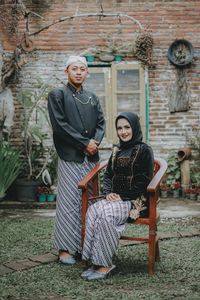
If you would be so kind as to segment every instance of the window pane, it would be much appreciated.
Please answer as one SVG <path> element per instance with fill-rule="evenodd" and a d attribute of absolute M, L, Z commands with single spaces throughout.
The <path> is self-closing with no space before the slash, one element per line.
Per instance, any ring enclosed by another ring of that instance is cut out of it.
<path fill-rule="evenodd" d="M 117 70 L 117 89 L 118 91 L 123 90 L 133 91 L 134 90 L 138 90 L 140 89 L 139 80 L 139 70 Z"/>
<path fill-rule="evenodd" d="M 105 85 L 104 74 L 102 73 L 90 73 L 88 77 L 84 84 L 84 87 L 98 96 L 99 100 L 100 100 L 101 106 L 105 115 L 106 111 L 105 110 Z"/>
<path fill-rule="evenodd" d="M 122 94 L 117 96 L 117 114 L 122 113 L 120 112 L 129 111 L 134 112 L 138 114 L 140 113 L 140 95 L 138 94 Z"/>

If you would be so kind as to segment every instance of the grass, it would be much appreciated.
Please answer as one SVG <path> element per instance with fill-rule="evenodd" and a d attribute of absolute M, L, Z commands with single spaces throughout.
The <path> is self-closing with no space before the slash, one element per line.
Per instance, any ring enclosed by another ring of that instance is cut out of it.
<path fill-rule="evenodd" d="M 105 280 L 93 282 L 88 282 L 81 279 L 80 275 L 83 269 L 82 265 L 70 266 L 62 266 L 56 263 L 51 263 L 30 269 L 1 276 L 0 281 L 0 300 L 55 299 L 78 299 L 100 300 L 107 299 L 131 299 L 166 300 L 177 299 L 175 300 L 187 299 L 198 300 L 200 295 L 199 276 L 200 265 L 199 254 L 200 242 L 199 237 L 185 238 L 165 240 L 160 242 L 161 262 L 156 265 L 156 274 L 150 277 L 147 272 L 148 257 L 147 254 L 147 245 L 142 245 L 123 247 L 119 248 L 118 252 L 113 261 L 117 267 L 114 271 L 112 276 Z M 52 250 L 53 219 L 49 218 L 41 218 L 1 218 L 0 229 L 1 234 L 0 239 L 0 257 L 1 263 L 26 258 L 38 254 L 43 254 Z M 165 220 L 159 227 L 159 232 L 165 232 L 190 231 L 194 229 L 199 229 L 199 222 L 192 219 L 186 219 L 182 220 Z M 141 226 L 132 226 L 126 231 L 136 230 L 141 233 Z"/>

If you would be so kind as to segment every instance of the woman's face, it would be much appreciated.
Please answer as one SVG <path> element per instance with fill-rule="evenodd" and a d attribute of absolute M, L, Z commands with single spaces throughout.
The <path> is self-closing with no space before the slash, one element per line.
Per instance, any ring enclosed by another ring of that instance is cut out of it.
<path fill-rule="evenodd" d="M 120 118 L 119 120 L 118 118 L 117 125 L 117 134 L 120 140 L 124 142 L 127 142 L 131 140 L 133 136 L 132 128 L 131 127 L 129 122 L 124 118 Z"/>

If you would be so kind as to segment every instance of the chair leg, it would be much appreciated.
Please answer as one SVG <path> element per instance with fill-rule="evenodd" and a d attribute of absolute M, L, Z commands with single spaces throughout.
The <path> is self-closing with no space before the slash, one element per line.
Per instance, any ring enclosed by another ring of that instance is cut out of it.
<path fill-rule="evenodd" d="M 156 246 L 155 244 L 156 248 L 155 259 L 155 261 L 159 262 L 160 260 L 160 253 L 159 246 L 159 242 L 160 241 L 156 240 Z"/>
<path fill-rule="evenodd" d="M 156 237 L 156 233 L 154 232 L 155 233 L 150 233 L 149 238 L 149 274 L 152 275 L 154 274 L 155 262 L 156 246 L 155 248 Z"/>

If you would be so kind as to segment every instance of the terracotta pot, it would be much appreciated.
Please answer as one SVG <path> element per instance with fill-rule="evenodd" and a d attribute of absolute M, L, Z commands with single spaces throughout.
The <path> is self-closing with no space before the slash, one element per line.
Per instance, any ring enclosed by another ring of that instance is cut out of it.
<path fill-rule="evenodd" d="M 106 62 L 110 62 L 114 60 L 116 58 L 111 54 L 103 54 L 99 56 L 99 59 L 102 61 Z"/>
<path fill-rule="evenodd" d="M 177 155 L 178 153 L 178 160 L 181 161 L 186 160 L 184 159 L 189 159 L 191 155 L 191 149 L 189 148 L 181 148 L 183 149 L 179 149 Z"/>

